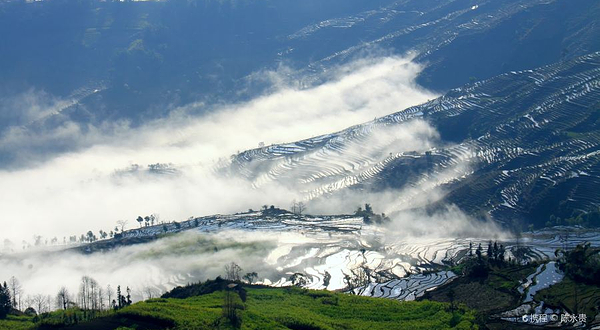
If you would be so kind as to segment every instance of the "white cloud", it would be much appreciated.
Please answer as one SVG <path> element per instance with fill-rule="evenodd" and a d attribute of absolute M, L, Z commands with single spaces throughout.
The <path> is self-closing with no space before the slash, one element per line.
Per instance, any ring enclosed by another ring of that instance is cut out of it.
<path fill-rule="evenodd" d="M 415 85 L 414 80 L 421 67 L 404 58 L 389 57 L 359 61 L 333 71 L 331 81 L 313 88 L 300 90 L 285 86 L 272 93 L 244 103 L 214 106 L 205 116 L 192 115 L 202 104 L 192 104 L 173 111 L 170 117 L 146 123 L 139 128 L 129 129 L 126 123 L 106 123 L 99 127 L 83 127 L 79 124 L 68 122 L 54 130 L 24 133 L 19 129 L 9 130 L 0 141 L 0 147 L 13 152 L 27 154 L 27 146 L 62 143 L 83 148 L 56 155 L 49 160 L 36 165 L 29 163 L 22 168 L 0 171 L 0 181 L 4 189 L 0 190 L 0 224 L 4 229 L 0 236 L 18 242 L 22 239 L 30 240 L 33 234 L 60 238 L 89 231 L 110 230 L 118 219 L 134 219 L 139 215 L 158 213 L 166 220 L 179 220 L 194 215 L 234 212 L 266 204 L 287 206 L 298 193 L 273 185 L 259 192 L 251 191 L 247 182 L 215 177 L 212 172 L 216 160 L 242 150 L 255 147 L 261 142 L 268 144 L 293 141 L 342 129 L 425 101 L 435 96 Z M 152 164 L 157 162 L 177 164 L 181 176 L 114 176 L 115 170 L 126 168 L 132 164 Z"/>
<path fill-rule="evenodd" d="M 54 296 L 61 286 L 66 286 L 72 294 L 76 293 L 82 276 L 91 276 L 103 287 L 110 284 L 114 290 L 120 284 L 124 289 L 127 285 L 134 290 L 134 299 L 141 299 L 141 290 L 147 287 L 162 288 L 163 292 L 176 286 L 224 275 L 224 264 L 234 261 L 248 271 L 258 271 L 264 277 L 272 276 L 276 271 L 270 266 L 264 264 L 263 258 L 275 248 L 280 241 L 287 241 L 301 235 L 264 233 L 247 238 L 234 231 L 222 231 L 218 235 L 195 232 L 187 232 L 149 243 L 123 247 L 103 253 L 96 253 L 89 255 L 74 251 L 48 252 L 33 251 L 9 256 L 0 256 L 0 260 L 3 266 L 0 270 L 0 278 L 8 280 L 13 275 L 22 283 L 26 294 L 48 294 Z"/>

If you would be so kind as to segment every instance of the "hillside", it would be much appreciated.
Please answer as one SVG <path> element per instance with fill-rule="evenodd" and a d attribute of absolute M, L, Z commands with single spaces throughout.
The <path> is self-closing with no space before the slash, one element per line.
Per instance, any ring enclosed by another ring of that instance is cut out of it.
<path fill-rule="evenodd" d="M 236 155 L 231 164 L 222 170 L 225 175 L 240 175 L 252 181 L 255 187 L 278 184 L 304 191 L 306 198 L 317 201 L 320 196 L 345 198 L 349 190 L 376 193 L 394 190 L 398 196 L 394 211 L 425 206 L 432 208 L 451 202 L 477 218 L 490 216 L 511 226 L 514 221 L 538 226 L 564 224 L 565 219 L 573 218 L 583 225 L 598 226 L 599 196 L 593 193 L 599 189 L 599 137 L 600 53 L 593 53 L 576 59 L 535 69 L 508 73 L 483 81 L 452 90 L 438 99 L 338 132 L 301 141 L 246 151 Z M 433 127 L 440 135 L 438 141 L 432 140 L 426 125 Z M 434 196 L 423 202 L 420 198 L 424 193 Z"/>
<path fill-rule="evenodd" d="M 450 313 L 447 304 L 432 302 L 402 302 L 321 291 L 317 291 L 294 288 L 271 288 L 248 286 L 244 285 L 245 297 L 244 303 L 235 292 L 235 300 L 239 308 L 237 312 L 241 320 L 240 329 L 290 329 L 294 330 L 307 329 L 315 330 L 321 329 L 476 329 L 474 312 L 461 308 Z M 88 322 L 84 322 L 65 329 L 94 329 L 111 330 L 123 325 L 122 329 L 234 329 L 222 315 L 222 308 L 224 301 L 224 291 L 219 290 L 198 296 L 193 296 L 185 299 L 169 298 L 152 299 L 134 304 L 118 311 Z M 60 329 L 61 312 L 54 312 L 42 320 L 42 326 L 36 327 L 29 321 L 30 328 L 22 325 L 21 329 Z M 12 323 L 0 320 L 0 329 L 8 329 Z"/>
<path fill-rule="evenodd" d="M 264 71 L 284 70 L 291 84 L 304 88 L 317 85 L 329 79 L 328 72 L 341 64 L 372 55 L 402 55 L 410 51 L 415 52 L 415 61 L 426 66 L 417 81 L 426 88 L 443 92 L 472 81 L 487 79 L 510 70 L 523 70 L 574 58 L 600 50 L 600 28 L 595 24 L 600 8 L 596 0 L 515 0 L 496 2 L 481 0 L 339 1 L 255 1 L 229 2 L 202 0 L 185 1 L 0 1 L 0 34 L 4 37 L 0 46 L 0 99 L 6 99 L 0 106 L 0 133 L 14 124 L 32 132 L 55 128 L 70 122 L 99 126 L 107 121 L 124 120 L 134 125 L 165 116 L 178 107 L 200 102 L 193 112 L 202 113 L 211 110 L 206 104 L 244 100 L 275 88 Z M 15 121 L 13 98 L 17 100 L 35 98 L 41 103 L 64 100 L 55 112 L 31 122 Z M 0 165 L 16 161 L 9 155 L 0 155 Z M 64 151 L 64 146 L 54 144 L 53 149 Z"/>

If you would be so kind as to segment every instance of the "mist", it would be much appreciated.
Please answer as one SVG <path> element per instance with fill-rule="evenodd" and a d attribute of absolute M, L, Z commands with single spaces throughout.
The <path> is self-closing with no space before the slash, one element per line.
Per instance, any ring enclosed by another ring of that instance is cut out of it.
<path fill-rule="evenodd" d="M 35 131 L 15 126 L 4 131 L 0 143 L 2 152 L 17 154 L 23 162 L 21 167 L 0 170 L 0 179 L 4 188 L 0 193 L 1 223 L 4 229 L 0 236 L 19 245 L 21 240 L 31 240 L 33 235 L 62 238 L 71 235 L 79 235 L 88 231 L 112 230 L 117 220 L 129 220 L 129 229 L 138 215 L 158 214 L 162 221 L 181 220 L 194 215 L 236 212 L 271 204 L 287 207 L 292 199 L 303 197 L 293 189 L 271 185 L 257 193 L 246 180 L 238 178 L 225 178 L 215 175 L 214 168 L 219 162 L 242 150 L 256 147 L 260 143 L 271 144 L 298 140 L 335 131 L 427 101 L 436 96 L 413 83 L 422 68 L 407 57 L 365 58 L 330 72 L 331 80 L 319 86 L 306 89 L 295 88 L 277 79 L 269 78 L 280 84 L 272 93 L 244 103 L 211 105 L 207 115 L 197 115 L 204 104 L 192 104 L 175 109 L 168 117 L 150 121 L 134 129 L 125 122 L 107 122 L 99 126 L 91 127 L 73 122 L 64 122 L 54 130 Z M 37 160 L 29 147 L 50 148 L 57 143 L 71 147 L 72 151 L 53 154 L 47 159 Z M 175 171 L 169 174 L 157 175 L 139 170 L 156 163 L 171 164 Z M 51 110 L 37 109 L 29 117 L 41 118 Z M 35 101 L 35 97 L 28 95 L 29 102 L 10 101 L 25 106 Z M 45 102 L 55 109 L 60 101 Z"/>
<path fill-rule="evenodd" d="M 264 256 L 268 254 L 281 242 L 298 241 L 300 235 L 289 234 L 276 236 L 272 233 L 264 233 L 253 238 L 246 237 L 239 232 L 225 231 L 214 234 L 201 233 L 197 231 L 190 231 L 149 243 L 123 247 L 103 253 L 83 254 L 78 250 L 70 250 L 55 252 L 24 252 L 13 256 L 9 255 L 0 258 L 3 266 L 0 270 L 0 278 L 9 278 L 14 275 L 23 285 L 26 295 L 41 294 L 54 296 L 61 286 L 66 286 L 72 294 L 76 294 L 82 276 L 91 276 L 104 288 L 110 284 L 114 291 L 118 285 L 132 288 L 133 298 L 136 300 L 143 299 L 143 289 L 151 288 L 158 292 L 164 292 L 176 286 L 213 278 L 224 275 L 224 265 L 234 261 L 248 272 L 253 271 L 259 272 L 263 279 L 267 276 L 273 277 L 276 272 L 275 268 L 263 263 Z"/>

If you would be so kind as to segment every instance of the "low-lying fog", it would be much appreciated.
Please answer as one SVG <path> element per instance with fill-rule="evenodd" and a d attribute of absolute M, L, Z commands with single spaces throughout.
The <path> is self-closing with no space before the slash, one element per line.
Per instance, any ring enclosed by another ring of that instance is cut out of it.
<path fill-rule="evenodd" d="M 328 83 L 301 91 L 283 82 L 278 72 L 262 73 L 275 84 L 276 91 L 242 104 L 213 105 L 209 115 L 199 116 L 194 115 L 204 104 L 193 104 L 173 110 L 169 117 L 148 122 L 135 130 L 123 122 L 107 122 L 99 127 L 85 127 L 71 121 L 49 130 L 39 132 L 26 129 L 21 124 L 55 113 L 66 102 L 59 100 L 49 101 L 47 97 L 36 97 L 35 91 L 21 96 L 22 100 L 11 100 L 9 108 L 4 101 L 4 112 L 18 108 L 23 117 L 3 132 L 0 138 L 0 151 L 13 154 L 22 164 L 20 168 L 0 169 L 0 181 L 4 188 L 0 192 L 0 224 L 3 228 L 0 239 L 8 239 L 20 246 L 23 239 L 31 242 L 34 234 L 50 239 L 56 236 L 60 243 L 64 237 L 100 230 L 111 231 L 118 220 L 128 220 L 131 229 L 138 215 L 158 214 L 162 221 L 182 220 L 194 215 L 237 212 L 272 204 L 287 208 L 293 199 L 301 198 L 296 191 L 271 187 L 258 193 L 249 188 L 249 183 L 231 179 L 226 180 L 213 174 L 213 168 L 220 159 L 227 159 L 238 151 L 257 147 L 261 141 L 266 144 L 288 142 L 332 132 L 427 101 L 436 95 L 417 86 L 413 81 L 422 68 L 408 58 L 387 57 L 362 59 L 336 69 Z M 138 164 L 143 168 L 154 163 L 170 163 L 178 168 L 178 176 L 116 175 Z M 72 151 L 38 158 L 32 146 L 50 146 L 58 143 L 72 146 Z M 408 131 L 405 137 L 422 133 Z M 349 212 L 356 206 L 351 204 L 350 209 L 337 212 Z M 412 144 L 420 144 L 419 135 Z"/>
<path fill-rule="evenodd" d="M 73 251 L 52 252 L 42 249 L 22 250 L 37 234 L 49 239 L 56 237 L 59 244 L 72 235 L 113 230 L 118 220 L 128 220 L 127 228 L 138 227 L 134 220 L 140 215 L 158 214 L 158 221 L 181 221 L 194 215 L 225 214 L 260 208 L 264 204 L 288 208 L 292 201 L 304 198 L 292 185 L 268 185 L 254 189 L 251 182 L 237 178 L 224 178 L 214 173 L 215 166 L 238 152 L 259 146 L 294 141 L 336 131 L 425 102 L 436 95 L 417 86 L 413 81 L 422 68 L 407 57 L 365 58 L 336 69 L 328 83 L 307 89 L 294 88 L 277 72 L 263 73 L 276 87 L 274 92 L 241 104 L 212 105 L 192 104 L 174 110 L 168 118 L 150 121 L 135 129 L 124 122 L 107 122 L 95 128 L 67 121 L 51 130 L 31 131 L 23 124 L 52 114 L 73 100 L 55 100 L 41 92 L 33 91 L 0 103 L 5 113 L 8 105 L 21 110 L 22 117 L 12 116 L 13 125 L 0 132 L 0 151 L 9 153 L 19 161 L 20 166 L 0 169 L 0 181 L 4 188 L 0 192 L 0 237 L 4 242 L 4 254 L 0 253 L 0 280 L 18 277 L 27 293 L 55 294 L 60 286 L 67 286 L 74 294 L 83 275 L 91 276 L 102 285 L 133 287 L 134 298 L 141 299 L 144 288 L 166 290 L 178 285 L 223 275 L 225 263 L 234 261 L 247 271 L 258 271 L 260 279 L 279 280 L 282 274 L 272 253 L 282 246 L 312 243 L 301 233 L 252 233 L 233 231 L 210 234 L 193 231 L 149 243 L 88 255 Z M 350 213 L 367 200 L 375 203 L 375 211 L 390 214 L 393 220 L 382 237 L 387 240 L 452 238 L 458 236 L 496 238 L 504 235 L 493 223 L 474 221 L 452 206 L 434 215 L 405 210 L 437 198 L 442 193 L 435 187 L 452 175 L 441 173 L 429 181 L 408 189 L 365 196 L 358 192 L 344 192 L 337 197 L 309 203 L 308 213 Z M 438 143 L 436 130 L 424 121 L 416 120 L 376 134 L 371 138 L 402 144 L 401 151 L 423 151 Z M 156 163 L 171 164 L 177 170 L 170 174 L 156 175 L 134 170 Z M 33 151 L 57 143 L 70 146 L 72 151 L 40 156 Z M 357 241 L 356 236 L 338 236 L 329 240 Z M 469 164 L 458 164 L 453 173 L 468 170 Z M 201 107 L 211 107 L 208 115 L 195 115 Z"/>
<path fill-rule="evenodd" d="M 321 275 L 326 271 L 333 276 L 329 289 L 343 289 L 343 275 L 364 263 L 386 270 L 399 260 L 404 263 L 432 254 L 428 250 L 445 252 L 455 239 L 441 238 L 440 233 L 452 227 L 451 234 L 461 236 L 465 239 L 476 234 L 479 240 L 505 238 L 492 224 L 472 223 L 454 210 L 449 210 L 448 214 L 455 214 L 459 220 L 450 219 L 448 225 L 442 215 L 418 219 L 422 221 L 430 221 L 426 228 L 422 229 L 391 226 L 382 230 L 377 228 L 368 229 L 362 234 L 357 233 L 294 232 L 225 230 L 214 233 L 206 233 L 199 230 L 191 230 L 147 243 L 121 247 L 108 251 L 85 254 L 75 249 L 63 251 L 37 251 L 33 250 L 1 256 L 0 278 L 8 279 L 14 275 L 19 281 L 24 291 L 23 296 L 38 294 L 54 296 L 63 285 L 73 294 L 77 294 L 82 276 L 90 276 L 104 288 L 110 284 L 114 291 L 118 285 L 131 288 L 134 300 L 146 298 L 149 289 L 155 296 L 177 286 L 226 275 L 224 266 L 233 261 L 243 269 L 242 275 L 248 272 L 258 272 L 258 282 L 272 283 L 288 278 L 292 272 L 301 272 L 310 275 L 318 271 Z M 390 245 L 406 244 L 409 254 L 402 256 L 397 251 L 377 248 L 381 244 Z M 361 251 L 364 247 L 368 252 L 361 257 Z M 313 272 L 304 272 L 309 267 Z"/>

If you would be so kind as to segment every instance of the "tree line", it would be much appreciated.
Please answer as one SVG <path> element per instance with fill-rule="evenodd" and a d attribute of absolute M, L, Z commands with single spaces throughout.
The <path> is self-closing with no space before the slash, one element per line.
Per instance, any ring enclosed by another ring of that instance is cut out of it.
<path fill-rule="evenodd" d="M 132 303 L 131 289 L 127 287 L 123 288 L 119 285 L 114 290 L 110 284 L 105 287 L 101 286 L 96 280 L 88 276 L 82 276 L 77 293 L 72 293 L 63 285 L 54 296 L 39 294 L 24 296 L 24 290 L 19 281 L 14 276 L 0 284 L 0 319 L 6 318 L 10 314 L 18 315 L 23 314 L 43 317 L 43 315 L 57 309 L 66 310 L 75 310 L 79 312 L 69 314 L 71 319 L 64 320 L 66 324 L 72 324 L 95 317 L 99 312 L 124 308 Z M 146 288 L 143 293 L 148 299 L 160 295 L 151 288 Z"/>
<path fill-rule="evenodd" d="M 387 223 L 391 221 L 389 217 L 385 215 L 385 213 L 378 214 L 374 213 L 372 206 L 366 202 L 364 210 L 360 205 L 354 213 L 357 216 L 362 217 L 365 224 L 382 224 Z"/>

